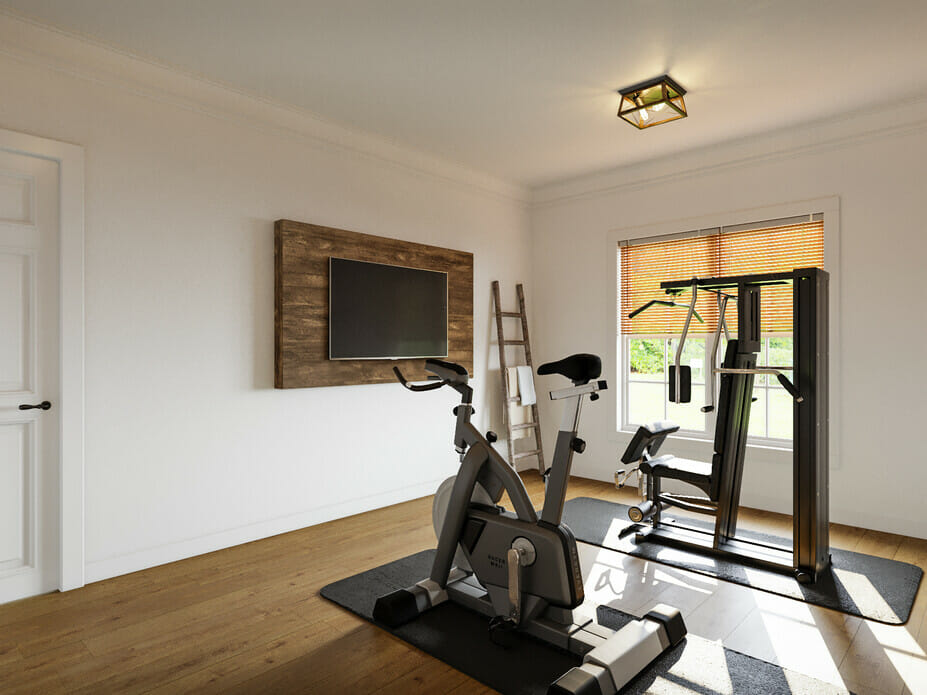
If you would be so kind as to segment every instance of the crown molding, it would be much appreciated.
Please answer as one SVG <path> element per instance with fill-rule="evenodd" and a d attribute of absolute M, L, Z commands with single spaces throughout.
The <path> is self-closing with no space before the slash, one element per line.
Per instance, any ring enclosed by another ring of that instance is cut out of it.
<path fill-rule="evenodd" d="M 643 188 L 658 184 L 742 167 L 762 162 L 795 158 L 809 153 L 847 148 L 870 140 L 896 136 L 927 129 L 927 96 L 920 96 L 891 106 L 854 112 L 792 128 L 773 131 L 694 149 L 643 163 L 636 163 L 531 188 L 530 208 L 537 209 L 613 194 L 621 191 Z"/>
<path fill-rule="evenodd" d="M 334 123 L 311 112 L 272 100 L 142 56 L 131 54 L 88 37 L 37 22 L 5 8 L 0 8 L 0 53 L 15 60 L 121 90 L 146 98 L 234 123 L 252 129 L 302 141 L 322 150 L 335 151 L 507 201 L 526 204 L 530 197 L 529 188 L 445 160 L 374 134 Z"/>

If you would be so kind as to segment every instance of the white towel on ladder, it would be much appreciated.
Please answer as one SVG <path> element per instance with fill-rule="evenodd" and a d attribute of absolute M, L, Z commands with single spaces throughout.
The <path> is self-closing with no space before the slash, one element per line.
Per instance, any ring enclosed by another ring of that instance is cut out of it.
<path fill-rule="evenodd" d="M 525 424 L 531 422 L 531 408 L 521 405 L 518 400 L 507 403 L 507 409 L 510 426 Z M 508 384 L 509 398 L 520 398 L 519 381 L 519 371 L 520 367 L 511 367 L 506 370 L 506 377 Z M 526 429 L 512 430 L 512 437 L 513 440 L 529 437 L 531 432 L 527 427 Z"/>
<path fill-rule="evenodd" d="M 531 366 L 516 366 L 520 402 L 522 406 L 529 406 L 533 405 L 537 402 L 532 370 Z"/>
<path fill-rule="evenodd" d="M 507 379 L 508 393 L 510 398 L 515 398 L 519 397 L 519 389 L 517 367 L 507 367 L 505 378 Z"/>

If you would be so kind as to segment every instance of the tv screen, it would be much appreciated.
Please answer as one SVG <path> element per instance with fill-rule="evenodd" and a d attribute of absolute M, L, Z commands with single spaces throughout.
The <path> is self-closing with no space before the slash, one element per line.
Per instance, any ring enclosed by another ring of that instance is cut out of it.
<path fill-rule="evenodd" d="M 329 357 L 333 360 L 359 359 L 446 357 L 448 353 L 447 318 L 447 273 L 330 257 Z"/>

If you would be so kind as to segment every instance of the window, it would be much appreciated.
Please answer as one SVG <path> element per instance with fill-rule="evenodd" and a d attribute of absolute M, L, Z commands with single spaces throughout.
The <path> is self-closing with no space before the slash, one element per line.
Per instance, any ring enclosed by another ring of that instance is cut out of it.
<path fill-rule="evenodd" d="M 659 288 L 660 281 L 694 277 L 724 276 L 783 271 L 799 267 L 823 266 L 823 214 L 794 219 L 697 231 L 666 238 L 637 240 L 620 243 L 618 257 L 619 298 L 618 341 L 622 379 L 618 427 L 627 430 L 657 419 L 671 419 L 680 425 L 682 432 L 707 439 L 714 433 L 715 413 L 703 413 L 700 407 L 706 404 L 706 372 L 711 358 L 712 336 L 720 316 L 715 295 L 699 293 L 696 309 L 705 322 L 692 321 L 681 361 L 692 368 L 692 402 L 683 404 L 667 402 L 669 367 L 673 362 L 687 311 L 678 307 L 654 306 L 630 320 L 627 314 L 653 299 L 669 299 Z M 789 444 L 792 436 L 792 399 L 774 376 L 756 375 L 749 433 L 751 443 Z M 763 341 L 757 364 L 783 367 L 792 365 L 792 296 L 790 287 L 766 287 L 761 297 Z M 725 317 L 732 335 L 736 335 L 736 301 L 728 301 Z M 723 339 L 718 351 L 718 361 L 723 357 L 725 345 Z M 690 295 L 685 294 L 677 300 L 684 305 Z"/>
<path fill-rule="evenodd" d="M 628 355 L 626 386 L 628 409 L 628 422 L 637 424 L 662 419 L 671 419 L 687 431 L 702 432 L 706 431 L 706 418 L 699 408 L 691 408 L 689 404 L 671 403 L 667 401 L 669 365 L 674 363 L 677 340 L 670 336 L 629 336 L 626 342 Z M 705 401 L 705 376 L 703 367 L 705 359 L 705 337 L 687 337 L 683 355 L 683 363 L 692 366 L 692 404 L 703 405 Z"/>

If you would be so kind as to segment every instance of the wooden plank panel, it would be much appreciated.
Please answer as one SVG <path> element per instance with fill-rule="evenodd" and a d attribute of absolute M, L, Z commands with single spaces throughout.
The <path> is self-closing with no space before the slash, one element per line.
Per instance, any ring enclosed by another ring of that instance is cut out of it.
<path fill-rule="evenodd" d="M 422 360 L 328 360 L 328 285 L 329 257 L 335 257 L 447 272 L 448 279 L 448 360 L 462 364 L 473 375 L 473 257 L 471 253 L 280 219 L 275 225 L 275 388 L 292 388 L 393 382 L 392 366 L 398 366 L 411 379 L 425 379 Z"/>

